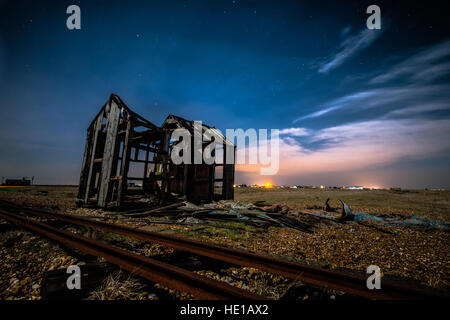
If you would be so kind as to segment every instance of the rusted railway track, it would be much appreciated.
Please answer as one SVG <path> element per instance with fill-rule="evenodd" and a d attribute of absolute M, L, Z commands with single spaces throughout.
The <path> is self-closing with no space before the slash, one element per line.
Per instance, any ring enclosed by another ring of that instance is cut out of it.
<path fill-rule="evenodd" d="M 373 299 L 423 299 L 448 298 L 447 294 L 426 287 L 406 285 L 401 283 L 383 280 L 381 290 L 369 290 L 366 285 L 367 276 L 332 270 L 289 261 L 266 255 L 251 253 L 246 251 L 198 241 L 193 239 L 140 230 L 119 225 L 101 222 L 79 217 L 74 217 L 69 215 L 28 208 L 11 203 L 1 202 L 1 206 L 29 214 L 54 219 L 99 230 L 115 233 L 145 241 L 155 242 L 162 245 L 223 261 L 239 265 L 254 267 L 269 272 L 282 275 L 289 278 L 302 281 L 309 284 L 339 290 L 366 298 Z"/>
<path fill-rule="evenodd" d="M 108 244 L 55 228 L 43 223 L 29 219 L 23 216 L 0 209 L 0 217 L 10 222 L 21 226 L 25 228 L 43 235 L 49 238 L 92 255 L 102 257 L 106 260 L 121 267 L 121 268 L 138 275 L 151 281 L 156 282 L 171 288 L 191 293 L 198 299 L 217 299 L 221 300 L 228 299 L 264 299 L 264 297 L 253 294 L 248 291 L 237 288 L 225 283 L 204 277 L 178 267 L 120 249 Z"/>

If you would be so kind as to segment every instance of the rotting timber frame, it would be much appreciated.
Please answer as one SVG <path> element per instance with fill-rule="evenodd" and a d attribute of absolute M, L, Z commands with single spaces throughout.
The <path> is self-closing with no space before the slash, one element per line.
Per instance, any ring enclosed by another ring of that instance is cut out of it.
<path fill-rule="evenodd" d="M 127 193 L 128 181 L 140 181 L 144 183 L 150 165 L 159 165 L 163 168 L 168 167 L 163 164 L 168 164 L 168 144 L 169 136 L 162 129 L 130 110 L 117 95 L 112 94 L 109 99 L 89 126 L 81 172 L 77 201 L 80 205 L 92 203 L 104 208 L 111 202 L 115 202 L 116 206 L 121 206 Z M 128 177 L 130 163 L 144 163 L 144 172 L 143 177 Z M 139 159 L 139 154 L 141 150 L 145 152 L 145 159 Z M 167 174 L 166 170 L 163 170 L 163 176 Z M 150 154 L 154 155 L 150 161 Z"/>
<path fill-rule="evenodd" d="M 235 147 L 217 130 L 204 124 L 202 130 L 212 129 L 216 145 L 223 144 L 223 164 L 189 164 L 175 165 L 170 160 L 170 154 L 174 143 L 170 141 L 171 133 L 178 128 L 185 128 L 194 135 L 194 122 L 170 115 L 160 128 L 131 110 L 117 95 L 111 94 L 109 99 L 97 115 L 88 128 L 84 155 L 82 164 L 77 201 L 77 205 L 84 205 L 93 204 L 99 207 L 105 208 L 111 205 L 118 208 L 122 207 L 128 194 L 151 194 L 157 197 L 161 203 L 165 203 L 170 195 L 186 196 L 187 200 L 195 202 L 234 198 L 234 165 Z M 133 185 L 132 181 L 139 181 L 141 189 L 134 188 L 130 191 L 128 187 Z M 233 159 L 233 164 L 225 164 L 226 154 Z M 141 166 L 142 175 L 136 174 L 136 166 Z M 221 186 L 221 194 L 215 194 L 214 189 Z M 215 173 L 222 171 L 222 177 L 217 178 Z M 131 164 L 135 170 L 131 170 L 134 176 L 129 176 Z M 216 170 L 216 167 L 222 167 L 222 170 Z"/>
<path fill-rule="evenodd" d="M 209 202 L 220 199 L 229 200 L 234 199 L 234 191 L 235 147 L 219 130 L 202 123 L 201 127 L 195 128 L 196 122 L 173 115 L 169 115 L 162 125 L 163 129 L 171 131 L 178 129 L 185 129 L 190 133 L 191 139 L 191 157 L 191 164 L 171 165 L 169 170 L 171 190 L 179 194 L 186 195 L 187 199 L 196 202 L 206 201 Z M 205 163 L 202 155 L 202 164 L 194 164 L 195 142 L 196 137 L 201 143 L 202 154 L 208 144 L 214 143 L 213 156 L 222 160 L 209 164 Z M 206 130 L 209 135 L 208 140 L 204 140 Z M 216 188 L 222 191 L 219 193 L 215 193 Z M 227 157 L 232 161 L 227 162 Z M 217 150 L 221 154 L 215 154 Z M 171 152 L 174 145 L 172 143 Z M 194 137 L 201 134 L 201 136 Z"/>

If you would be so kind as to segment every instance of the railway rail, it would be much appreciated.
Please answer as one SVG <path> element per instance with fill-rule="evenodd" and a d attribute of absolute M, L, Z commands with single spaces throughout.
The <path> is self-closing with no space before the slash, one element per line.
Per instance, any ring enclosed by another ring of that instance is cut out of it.
<path fill-rule="evenodd" d="M 52 227 L 44 223 L 32 220 L 15 213 L 0 209 L 0 217 L 10 222 L 21 226 L 25 228 L 43 235 L 49 238 L 92 255 L 102 257 L 106 260 L 121 267 L 121 268 L 138 275 L 151 281 L 156 282 L 171 288 L 191 293 L 198 299 L 209 299 L 226 300 L 231 299 L 262 300 L 266 298 L 235 287 L 226 283 L 217 281 L 194 273 L 184 269 L 149 258 L 120 249 L 105 243 Z"/>
<path fill-rule="evenodd" d="M 72 216 L 68 214 L 57 213 L 25 207 L 1 200 L 0 205 L 3 209 L 0 213 L 4 213 L 6 209 L 51 219 L 55 219 L 69 223 L 92 228 L 98 230 L 119 234 L 144 241 L 151 242 L 196 254 L 238 265 L 252 267 L 321 287 L 339 290 L 370 299 L 439 299 L 448 298 L 448 293 L 425 287 L 384 280 L 382 282 L 382 289 L 376 290 L 369 290 L 366 284 L 367 276 L 363 275 L 327 269 L 285 260 L 267 255 L 253 253 L 238 249 L 230 248 L 182 237 L 146 231 L 115 224 L 101 222 L 86 218 Z"/>

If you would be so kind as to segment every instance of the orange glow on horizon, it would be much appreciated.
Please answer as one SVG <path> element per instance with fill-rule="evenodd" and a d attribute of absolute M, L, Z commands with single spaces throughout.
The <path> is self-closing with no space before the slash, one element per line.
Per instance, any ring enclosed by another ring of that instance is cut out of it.
<path fill-rule="evenodd" d="M 272 186 L 270 182 L 266 182 L 264 185 L 265 188 L 271 188 Z"/>

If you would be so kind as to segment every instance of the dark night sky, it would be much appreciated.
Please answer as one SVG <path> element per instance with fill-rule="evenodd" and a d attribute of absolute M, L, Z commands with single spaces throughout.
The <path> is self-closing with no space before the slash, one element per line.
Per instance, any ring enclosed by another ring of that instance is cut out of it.
<path fill-rule="evenodd" d="M 352 185 L 450 188 L 450 31 L 443 2 L 381 1 L 41 1 L 0 1 L 0 176 L 35 176 L 38 184 L 77 184 L 87 126 L 112 92 L 116 93 L 135 111 L 159 126 L 169 113 L 204 122 L 220 128 L 278 128 L 282 130 L 280 173 L 273 177 L 261 177 L 253 168 L 239 167 L 237 183 L 261 183 L 268 179 L 277 184 Z M 67 30 L 66 7 L 75 3 L 81 7 L 81 30 Z M 381 6 L 382 30 L 368 30 L 366 8 L 372 4 Z"/>

